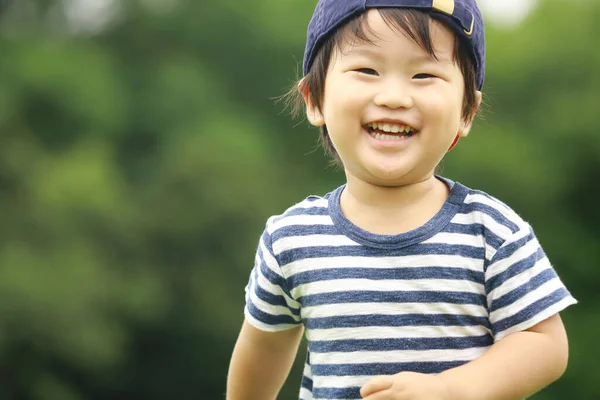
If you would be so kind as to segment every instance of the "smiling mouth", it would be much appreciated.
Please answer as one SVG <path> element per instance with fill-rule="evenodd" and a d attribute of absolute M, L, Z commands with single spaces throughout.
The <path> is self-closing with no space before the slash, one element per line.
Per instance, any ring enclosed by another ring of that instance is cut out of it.
<path fill-rule="evenodd" d="M 375 122 L 367 124 L 365 128 L 372 137 L 379 140 L 397 141 L 404 140 L 411 137 L 417 133 L 416 129 L 406 125 L 402 125 L 389 123 L 383 123 Z"/>

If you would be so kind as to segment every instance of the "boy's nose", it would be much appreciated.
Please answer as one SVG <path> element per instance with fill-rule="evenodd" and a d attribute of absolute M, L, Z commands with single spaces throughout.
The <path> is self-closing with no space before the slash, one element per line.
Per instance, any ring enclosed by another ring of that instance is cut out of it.
<path fill-rule="evenodd" d="M 411 92 L 406 83 L 388 81 L 386 82 L 382 82 L 379 90 L 374 99 L 374 103 L 378 106 L 394 109 L 401 108 L 408 108 L 412 107 L 414 103 Z"/>

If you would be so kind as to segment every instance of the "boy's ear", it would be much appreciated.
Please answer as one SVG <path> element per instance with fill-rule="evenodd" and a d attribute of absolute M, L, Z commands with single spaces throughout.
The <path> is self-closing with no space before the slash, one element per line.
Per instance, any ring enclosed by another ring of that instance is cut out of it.
<path fill-rule="evenodd" d="M 302 96 L 304 100 L 306 107 L 306 112 L 308 121 L 313 125 L 318 127 L 325 125 L 325 122 L 322 114 L 312 101 L 310 94 L 310 89 L 306 83 L 305 78 L 303 78 L 298 85 L 298 89 Z"/>
<path fill-rule="evenodd" d="M 473 122 L 482 102 L 482 94 L 481 90 L 476 92 L 475 104 L 472 111 L 471 115 L 468 120 L 463 121 L 463 123 L 458 133 L 458 137 L 466 137 L 470 131 L 472 127 Z"/>

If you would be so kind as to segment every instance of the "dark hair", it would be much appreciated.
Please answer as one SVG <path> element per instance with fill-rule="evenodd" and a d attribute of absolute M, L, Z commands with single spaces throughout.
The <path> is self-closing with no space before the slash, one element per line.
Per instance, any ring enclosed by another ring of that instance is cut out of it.
<path fill-rule="evenodd" d="M 351 20 L 340 29 L 336 30 L 321 46 L 308 73 L 303 80 L 298 82 L 282 97 L 295 117 L 304 109 L 304 101 L 301 93 L 307 90 L 310 101 L 321 111 L 323 105 L 326 76 L 333 52 L 341 49 L 344 43 L 354 43 L 358 41 L 366 43 L 373 43 L 369 35 L 373 36 L 374 32 L 368 24 L 365 12 Z M 382 8 L 377 10 L 387 25 L 394 29 L 405 32 L 408 36 L 431 56 L 437 58 L 431 37 L 430 26 L 431 18 L 445 24 L 432 13 L 412 9 L 390 8 Z M 461 37 L 457 37 L 453 56 L 464 77 L 465 87 L 462 115 L 464 121 L 469 123 L 474 119 L 477 109 L 477 80 L 473 52 L 469 44 Z M 324 124 L 320 129 L 319 142 L 328 154 L 333 157 L 333 163 L 337 164 L 340 160 L 328 134 L 327 128 Z"/>

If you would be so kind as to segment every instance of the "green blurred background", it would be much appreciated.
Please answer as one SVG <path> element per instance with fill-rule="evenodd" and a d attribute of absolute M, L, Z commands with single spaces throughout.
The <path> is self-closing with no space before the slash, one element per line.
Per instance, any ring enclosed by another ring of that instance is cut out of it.
<path fill-rule="evenodd" d="M 273 99 L 284 92 L 297 76 L 303 51 L 305 31 L 315 0 L 192 0 L 5 0 L 0 2 L 0 394 L 2 400 L 165 399 L 223 399 L 229 358 L 243 317 L 244 287 L 253 263 L 255 248 L 267 218 L 311 194 L 323 194 L 340 185 L 344 178 L 316 147 L 317 132 L 301 120 L 293 121 Z M 600 399 L 599 337 L 600 333 L 600 213 L 598 207 L 600 168 L 600 55 L 596 41 L 600 36 L 600 1 L 594 0 L 544 1 L 522 24 L 508 28 L 488 23 L 488 72 L 485 91 L 487 105 L 472 132 L 445 160 L 443 175 L 488 192 L 507 202 L 532 224 L 558 272 L 580 303 L 563 314 L 571 342 L 570 366 L 564 378 L 533 398 L 539 400 Z M 300 368 L 298 363 L 279 398 L 294 399 L 298 391 Z"/>

